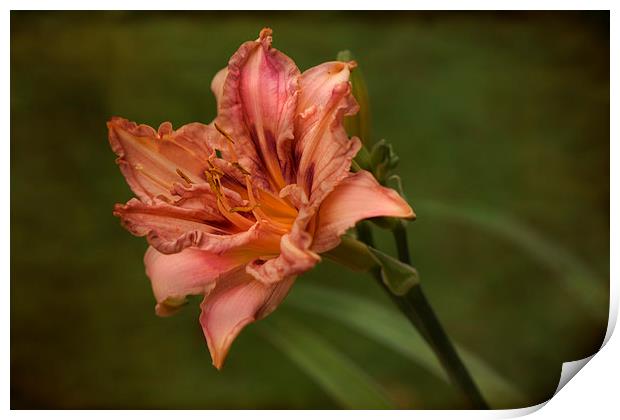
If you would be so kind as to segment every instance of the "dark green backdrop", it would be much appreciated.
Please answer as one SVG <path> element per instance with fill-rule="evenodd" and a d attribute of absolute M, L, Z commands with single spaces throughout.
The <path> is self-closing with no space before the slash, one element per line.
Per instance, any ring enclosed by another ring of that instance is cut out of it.
<path fill-rule="evenodd" d="M 304 285 L 319 285 L 370 299 L 392 310 L 389 301 L 370 279 L 326 262 L 300 278 L 288 301 L 268 319 L 247 329 L 234 345 L 223 372 L 213 369 L 198 322 L 197 300 L 176 317 L 161 320 L 153 314 L 154 303 L 142 263 L 145 240 L 129 236 L 111 214 L 113 204 L 131 196 L 109 150 L 105 122 L 113 114 L 156 126 L 167 119 L 176 126 L 193 121 L 210 122 L 216 113 L 209 80 L 243 41 L 256 38 L 263 25 L 274 28 L 274 45 L 295 59 L 302 70 L 332 58 L 342 49 L 352 49 L 367 80 L 371 99 L 374 137 L 391 140 L 401 157 L 401 179 L 419 219 L 408 228 L 414 257 L 427 293 L 451 335 L 520 389 L 530 405 L 547 399 L 556 388 L 562 362 L 584 357 L 599 347 L 606 325 L 609 267 L 609 13 L 249 13 L 167 12 L 155 13 L 11 12 L 11 399 L 13 408 L 331 408 L 343 405 L 260 331 L 279 328 L 278 320 L 298 321 L 369 374 L 398 408 L 447 408 L 464 406 L 452 388 L 402 355 L 332 319 L 307 312 L 290 302 L 306 300 Z M 515 404 L 492 400 L 495 407 Z M 385 237 L 379 243 L 390 249 Z"/>

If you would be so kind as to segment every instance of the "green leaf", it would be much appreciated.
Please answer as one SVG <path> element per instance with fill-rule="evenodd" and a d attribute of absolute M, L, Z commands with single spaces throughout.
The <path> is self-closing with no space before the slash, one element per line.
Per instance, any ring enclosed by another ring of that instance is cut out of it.
<path fill-rule="evenodd" d="M 581 305 L 589 309 L 591 315 L 605 320 L 608 314 L 606 309 L 607 295 L 605 289 L 597 276 L 590 267 L 579 258 L 533 229 L 509 217 L 487 209 L 449 205 L 432 200 L 416 200 L 416 207 L 420 213 L 430 216 L 434 216 L 469 224 L 485 230 L 490 233 L 504 238 L 521 249 L 543 265 L 560 275 L 565 287 Z"/>
<path fill-rule="evenodd" d="M 394 408 L 382 389 L 374 380 L 348 357 L 333 347 L 319 336 L 302 325 L 291 320 L 280 317 L 274 317 L 268 322 L 264 322 L 257 326 L 267 339 L 319 385 L 342 407 L 348 409 L 387 409 Z"/>
<path fill-rule="evenodd" d="M 450 381 L 428 345 L 402 315 L 382 305 L 362 297 L 328 288 L 301 283 L 296 286 L 296 291 L 287 298 L 287 303 L 304 310 L 333 319 L 373 339 L 421 366 L 446 382 Z M 527 404 L 529 400 L 515 387 L 509 381 L 478 357 L 457 345 L 458 351 L 484 394 L 493 406 L 513 407 Z"/>

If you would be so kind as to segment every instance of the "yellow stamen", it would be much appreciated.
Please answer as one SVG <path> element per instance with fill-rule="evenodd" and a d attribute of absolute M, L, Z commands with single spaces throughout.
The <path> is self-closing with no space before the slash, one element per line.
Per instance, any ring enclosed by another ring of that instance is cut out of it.
<path fill-rule="evenodd" d="M 222 197 L 220 180 L 218 174 L 214 174 L 214 173 L 210 171 L 206 171 L 204 172 L 211 189 L 216 196 L 218 200 Z"/>
<path fill-rule="evenodd" d="M 236 208 L 231 208 L 227 198 L 222 192 L 222 187 L 219 173 L 214 167 L 213 169 L 205 171 L 205 175 L 213 193 L 215 194 L 218 208 L 223 216 L 239 227 L 247 229 L 252 223 L 235 212 L 244 211 L 242 207 Z"/>
<path fill-rule="evenodd" d="M 252 181 L 251 173 L 247 170 L 239 163 L 236 152 L 233 146 L 235 142 L 231 135 L 226 132 L 222 127 L 214 123 L 215 127 L 218 131 L 227 141 L 227 148 L 229 164 L 238 170 L 243 174 L 245 181 L 248 200 L 248 205 L 231 207 L 226 196 L 223 192 L 221 178 L 225 175 L 223 171 L 215 166 L 212 161 L 208 161 L 208 168 L 205 174 L 213 192 L 216 195 L 218 207 L 224 216 L 237 225 L 254 223 L 237 213 L 247 213 L 251 212 L 258 221 L 266 219 L 273 228 L 284 233 L 290 228 L 291 221 L 297 213 L 294 209 L 288 207 L 282 199 L 276 198 L 267 193 L 271 199 L 266 209 L 261 209 L 261 203 L 258 202 L 255 196 Z M 271 212 L 276 209 L 281 210 L 276 212 L 278 215 L 273 218 Z"/>
<path fill-rule="evenodd" d="M 253 222 L 250 221 L 244 217 L 237 213 L 231 212 L 229 208 L 227 208 L 221 200 L 217 200 L 217 204 L 221 214 L 234 224 L 243 229 L 248 229 L 252 226 Z"/>

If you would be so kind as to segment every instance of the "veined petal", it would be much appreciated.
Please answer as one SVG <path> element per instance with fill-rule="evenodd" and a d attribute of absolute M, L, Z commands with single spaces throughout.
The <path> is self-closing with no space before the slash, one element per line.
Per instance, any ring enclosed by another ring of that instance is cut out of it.
<path fill-rule="evenodd" d="M 220 253 L 234 248 L 255 249 L 254 257 L 272 252 L 277 252 L 277 239 L 270 236 L 268 231 L 262 230 L 259 222 L 249 226 L 247 230 L 240 230 L 227 220 L 213 219 L 210 214 L 203 210 L 174 206 L 161 202 L 153 204 L 146 204 L 136 199 L 132 199 L 125 205 L 116 205 L 114 214 L 120 217 L 125 228 L 137 236 L 146 236 L 148 242 L 160 252 L 166 254 L 176 253 L 188 247 L 194 247 L 213 252 Z"/>
<path fill-rule="evenodd" d="M 131 189 L 142 201 L 152 202 L 154 198 L 160 198 L 167 201 L 171 199 L 170 189 L 175 182 L 204 182 L 204 170 L 207 169 L 206 161 L 213 152 L 212 145 L 217 143 L 217 134 L 212 127 L 198 123 L 189 124 L 174 132 L 170 123 L 162 123 L 157 131 L 147 125 L 138 125 L 125 119 L 114 117 L 108 123 L 110 145 L 118 157 L 117 162 Z"/>
<path fill-rule="evenodd" d="M 415 217 L 414 212 L 405 200 L 393 190 L 380 185 L 368 171 L 361 171 L 351 175 L 340 183 L 327 197 L 323 202 L 318 212 L 318 222 L 312 247 L 315 252 L 320 253 L 330 250 L 340 243 L 339 237 L 361 220 L 373 217 L 385 216 L 411 219 Z"/>
<path fill-rule="evenodd" d="M 217 285 L 204 299 L 201 305 L 202 312 L 200 317 L 200 321 L 212 358 L 214 367 L 221 369 L 232 343 L 244 327 L 250 323 L 263 318 L 273 312 L 286 296 L 295 279 L 289 278 L 275 284 L 267 285 L 255 280 L 242 269 L 240 269 L 217 281 Z"/>
<path fill-rule="evenodd" d="M 185 302 L 186 295 L 201 295 L 208 294 L 215 285 L 215 279 L 243 264 L 243 259 L 239 255 L 227 254 L 220 255 L 192 248 L 188 248 L 176 254 L 168 255 L 160 253 L 154 247 L 149 247 L 145 255 L 144 260 L 147 275 L 151 281 L 153 292 L 157 302 L 156 313 L 161 316 L 173 315 Z"/>
<path fill-rule="evenodd" d="M 277 192 L 289 181 L 292 173 L 291 151 L 293 135 L 293 123 L 297 102 L 299 70 L 291 59 L 271 46 L 272 38 L 270 29 L 266 28 L 261 31 L 259 40 L 244 43 L 232 57 L 229 62 L 227 75 L 223 87 L 218 110 L 217 124 L 235 141 L 234 147 L 241 163 L 257 179 L 262 183 L 258 186 L 266 190 Z M 232 160 L 227 151 L 221 151 L 228 160 Z"/>
<path fill-rule="evenodd" d="M 328 103 L 331 97 L 334 88 L 344 82 L 348 82 L 351 72 L 357 65 L 355 61 L 346 62 L 336 61 L 322 63 L 307 70 L 301 75 L 301 85 L 302 89 L 298 100 L 297 113 L 302 113 L 311 107 L 324 108 Z"/>
<path fill-rule="evenodd" d="M 316 77 L 302 77 L 302 90 L 300 103 L 310 101 L 313 97 L 320 101 L 315 105 L 311 105 L 298 115 L 296 122 L 296 136 L 295 155 L 299 162 L 297 177 L 297 184 L 304 188 L 309 198 L 309 203 L 313 205 L 321 202 L 338 183 L 347 176 L 353 158 L 361 147 L 361 142 L 356 138 L 349 139 L 343 125 L 343 116 L 348 115 L 353 115 L 359 108 L 351 93 L 351 86 L 347 80 L 334 85 L 331 80 L 317 88 Z M 325 102 L 326 92 L 320 89 L 332 89 L 328 98 Z M 305 87 L 311 88 L 309 93 L 305 93 Z M 341 73 L 348 75 L 348 71 L 341 70 Z M 307 94 L 310 99 L 305 99 Z"/>
<path fill-rule="evenodd" d="M 213 192 L 211 186 L 207 184 L 193 184 L 189 185 L 180 183 L 175 183 L 170 191 L 174 197 L 173 205 L 186 209 L 200 210 L 204 212 L 208 215 L 204 220 L 218 221 L 222 221 L 226 220 L 219 210 L 217 203 L 217 197 Z M 221 194 L 226 196 L 227 200 L 233 205 L 240 206 L 246 203 L 239 194 L 224 187 L 220 189 Z"/>

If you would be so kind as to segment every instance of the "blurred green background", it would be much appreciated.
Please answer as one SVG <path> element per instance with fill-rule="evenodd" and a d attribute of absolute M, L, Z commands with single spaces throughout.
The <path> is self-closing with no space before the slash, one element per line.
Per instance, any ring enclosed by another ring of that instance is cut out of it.
<path fill-rule="evenodd" d="M 233 346 L 224 370 L 214 370 L 198 322 L 198 299 L 173 318 L 159 319 L 153 313 L 154 302 L 142 262 L 145 240 L 131 237 L 111 214 L 113 204 L 131 198 L 108 145 L 105 123 L 113 114 L 156 126 L 167 119 L 177 126 L 193 121 L 210 122 L 216 107 L 209 88 L 211 78 L 243 41 L 256 38 L 263 25 L 274 28 L 274 45 L 292 57 L 302 70 L 335 57 L 338 50 L 352 49 L 367 80 L 371 100 L 374 138 L 387 138 L 401 156 L 400 175 L 419 220 L 408 226 L 414 260 L 429 298 L 450 334 L 470 356 L 472 370 L 493 407 L 519 407 L 543 402 L 557 387 L 562 362 L 586 357 L 600 346 L 607 322 L 609 262 L 609 13 L 593 13 L 227 12 L 130 13 L 126 12 L 11 12 L 11 408 L 338 408 L 391 406 L 401 408 L 460 408 L 465 404 L 442 376 L 431 355 L 373 280 L 325 261 L 300 279 L 284 305 L 266 320 L 248 327 Z M 390 239 L 378 232 L 380 246 L 393 251 Z"/>

